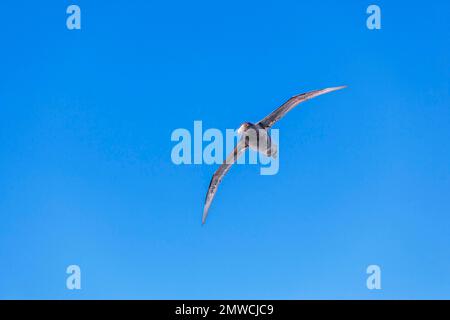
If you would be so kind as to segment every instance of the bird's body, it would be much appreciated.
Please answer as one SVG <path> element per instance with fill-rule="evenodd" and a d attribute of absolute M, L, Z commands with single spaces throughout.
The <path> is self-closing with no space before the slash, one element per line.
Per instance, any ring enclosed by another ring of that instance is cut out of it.
<path fill-rule="evenodd" d="M 245 122 L 238 130 L 238 132 L 241 136 L 241 139 L 246 139 L 246 143 L 249 148 L 264 155 L 268 157 L 272 157 L 276 158 L 278 149 L 276 145 L 272 143 L 272 141 L 268 131 L 270 129 L 258 124 L 254 124 L 249 122 Z"/>
<path fill-rule="evenodd" d="M 232 153 L 229 154 L 224 162 L 214 174 L 211 180 L 206 197 L 202 220 L 202 224 L 204 224 L 212 201 L 216 193 L 218 186 L 231 167 L 244 152 L 248 147 L 266 156 L 276 158 L 278 153 L 278 147 L 272 143 L 269 133 L 270 128 L 296 106 L 301 103 L 317 96 L 344 88 L 345 86 L 329 88 L 320 90 L 316 90 L 294 96 L 259 122 L 255 124 L 248 122 L 243 123 L 238 130 L 238 134 L 242 136 Z"/>

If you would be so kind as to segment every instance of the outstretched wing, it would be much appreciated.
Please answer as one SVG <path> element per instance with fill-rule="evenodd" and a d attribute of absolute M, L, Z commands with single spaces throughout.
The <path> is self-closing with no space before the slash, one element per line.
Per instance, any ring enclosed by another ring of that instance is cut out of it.
<path fill-rule="evenodd" d="M 299 104 L 305 101 L 323 94 L 342 89 L 347 86 L 341 86 L 337 87 L 328 88 L 320 90 L 316 90 L 294 96 L 287 101 L 281 106 L 275 110 L 259 122 L 260 125 L 266 128 L 270 127 L 276 122 L 286 115 L 286 113 L 290 111 Z"/>
<path fill-rule="evenodd" d="M 231 167 L 248 147 L 242 138 L 238 143 L 234 150 L 228 155 L 225 161 L 217 170 L 214 174 L 211 180 L 206 196 L 203 214 L 202 220 L 202 224 L 204 224 L 206 220 L 208 213 L 209 208 L 214 197 L 216 193 L 218 186 L 227 172 L 228 172 Z"/>

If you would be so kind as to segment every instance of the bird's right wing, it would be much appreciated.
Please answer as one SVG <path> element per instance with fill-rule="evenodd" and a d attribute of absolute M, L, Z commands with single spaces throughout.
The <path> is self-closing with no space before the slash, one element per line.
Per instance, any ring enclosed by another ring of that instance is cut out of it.
<path fill-rule="evenodd" d="M 303 102 L 323 94 L 338 90 L 345 88 L 345 85 L 340 87 L 336 87 L 328 88 L 320 90 L 316 90 L 294 96 L 287 101 L 281 106 L 275 110 L 259 122 L 260 125 L 266 128 L 270 127 L 276 122 L 283 117 L 291 110 L 299 104 Z"/>
<path fill-rule="evenodd" d="M 202 220 L 202 224 L 204 224 L 206 220 L 208 213 L 209 208 L 214 197 L 216 193 L 218 186 L 227 172 L 228 172 L 231 167 L 248 147 L 245 141 L 245 139 L 241 139 L 238 143 L 235 148 L 227 157 L 225 161 L 217 170 L 214 174 L 211 180 L 206 196 L 203 214 Z"/>

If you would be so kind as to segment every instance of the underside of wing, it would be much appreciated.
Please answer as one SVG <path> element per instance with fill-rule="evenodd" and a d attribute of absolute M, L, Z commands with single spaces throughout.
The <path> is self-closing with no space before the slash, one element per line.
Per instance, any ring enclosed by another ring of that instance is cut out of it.
<path fill-rule="evenodd" d="M 244 152 L 248 148 L 245 142 L 242 138 L 239 142 L 235 148 L 227 157 L 225 161 L 217 170 L 214 174 L 211 180 L 206 196 L 203 214 L 202 220 L 202 224 L 204 224 L 206 220 L 208 214 L 209 208 L 216 193 L 218 186 L 224 177 L 231 167 Z"/>
<path fill-rule="evenodd" d="M 294 96 L 287 101 L 281 106 L 275 110 L 259 122 L 260 125 L 266 128 L 272 127 L 271 126 L 283 117 L 291 110 L 299 104 L 303 102 L 323 94 L 338 90 L 345 88 L 345 85 L 340 87 L 336 87 L 328 88 L 320 90 L 316 90 Z"/>

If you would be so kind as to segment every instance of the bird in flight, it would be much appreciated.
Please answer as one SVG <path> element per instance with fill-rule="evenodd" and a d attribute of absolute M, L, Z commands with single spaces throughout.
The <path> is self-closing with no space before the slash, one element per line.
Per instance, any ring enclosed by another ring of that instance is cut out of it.
<path fill-rule="evenodd" d="M 299 104 L 313 98 L 327 93 L 345 88 L 347 86 L 340 86 L 307 92 L 292 97 L 282 105 L 260 121 L 255 124 L 248 122 L 243 123 L 238 130 L 238 133 L 241 137 L 233 151 L 228 155 L 226 159 L 217 170 L 212 177 L 206 196 L 202 219 L 202 224 L 204 224 L 208 215 L 209 208 L 216 193 L 219 185 L 223 178 L 231 167 L 249 146 L 252 149 L 269 157 L 277 158 L 277 146 L 271 142 L 269 130 L 273 125 L 287 114 L 291 110 Z"/>

